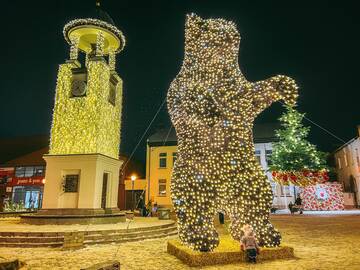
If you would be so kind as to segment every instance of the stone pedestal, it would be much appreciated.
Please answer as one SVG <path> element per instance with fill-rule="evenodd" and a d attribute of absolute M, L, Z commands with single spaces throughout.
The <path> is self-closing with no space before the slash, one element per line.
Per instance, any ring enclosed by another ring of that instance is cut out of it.
<path fill-rule="evenodd" d="M 45 155 L 46 164 L 46 171 L 44 193 L 41 214 L 62 215 L 103 214 L 107 212 L 118 212 L 117 205 L 119 171 L 122 161 L 118 160 L 99 154 L 84 154 L 82 155 Z"/>
<path fill-rule="evenodd" d="M 35 224 L 72 224 L 76 223 L 80 224 L 95 223 L 116 223 L 125 221 L 125 214 L 120 212 L 117 206 L 118 196 L 118 191 L 119 171 L 122 161 L 99 154 L 85 154 L 81 155 L 44 155 L 47 164 L 46 171 L 44 193 L 42 208 L 36 214 L 26 215 L 21 215 L 21 222 Z"/>

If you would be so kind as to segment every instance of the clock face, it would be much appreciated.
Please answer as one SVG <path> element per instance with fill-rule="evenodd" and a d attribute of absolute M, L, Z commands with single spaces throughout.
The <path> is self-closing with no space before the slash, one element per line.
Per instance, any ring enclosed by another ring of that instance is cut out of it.
<path fill-rule="evenodd" d="M 72 83 L 71 89 L 72 95 L 76 97 L 83 96 L 85 95 L 86 91 L 86 83 L 84 81 L 78 80 L 74 80 Z"/>

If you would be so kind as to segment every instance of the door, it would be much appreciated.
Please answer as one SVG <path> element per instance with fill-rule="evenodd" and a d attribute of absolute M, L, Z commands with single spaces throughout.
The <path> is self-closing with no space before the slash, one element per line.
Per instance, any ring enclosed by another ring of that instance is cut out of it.
<path fill-rule="evenodd" d="M 106 208 L 107 192 L 108 177 L 108 173 L 104 173 L 103 176 L 102 194 L 101 204 L 101 208 L 105 209 Z"/>

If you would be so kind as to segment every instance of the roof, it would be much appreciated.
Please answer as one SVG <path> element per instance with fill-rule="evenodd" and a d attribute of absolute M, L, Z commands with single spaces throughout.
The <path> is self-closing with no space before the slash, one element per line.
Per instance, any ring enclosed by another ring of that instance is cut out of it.
<path fill-rule="evenodd" d="M 276 123 L 269 123 L 265 124 L 255 124 L 253 131 L 254 143 L 265 143 L 274 142 L 278 140 L 275 135 L 275 131 L 280 128 L 280 124 Z M 148 145 L 153 146 L 162 146 L 160 145 L 172 146 L 177 145 L 177 138 L 176 133 L 174 127 L 170 127 L 172 128 L 161 129 L 156 132 L 149 137 L 147 141 Z"/>
<path fill-rule="evenodd" d="M 8 166 L 14 166 L 12 167 L 21 166 L 42 165 L 46 165 L 44 158 L 43 160 L 43 156 L 49 152 L 49 147 L 45 147 L 40 149 L 16 158 L 12 160 L 8 161 L 3 165 Z"/>
<path fill-rule="evenodd" d="M 0 164 L 4 164 L 6 162 L 21 156 L 32 152 L 48 146 L 49 144 L 49 135 L 36 135 L 32 136 L 24 136 L 12 138 L 0 138 Z"/>
<path fill-rule="evenodd" d="M 114 20 L 113 20 L 109 14 L 98 6 L 96 6 L 96 8 L 91 10 L 88 14 L 87 14 L 89 18 L 91 18 L 101 20 L 106 22 L 115 26 Z"/>

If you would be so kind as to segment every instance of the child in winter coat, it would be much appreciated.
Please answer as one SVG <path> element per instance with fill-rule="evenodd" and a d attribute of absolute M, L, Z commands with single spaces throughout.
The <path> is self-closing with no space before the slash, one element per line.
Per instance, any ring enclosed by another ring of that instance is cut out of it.
<path fill-rule="evenodd" d="M 253 231 L 251 230 L 247 230 L 244 235 L 241 239 L 242 249 L 245 250 L 248 263 L 249 262 L 256 263 L 256 259 L 257 255 L 259 252 L 259 247 L 257 242 Z"/>

